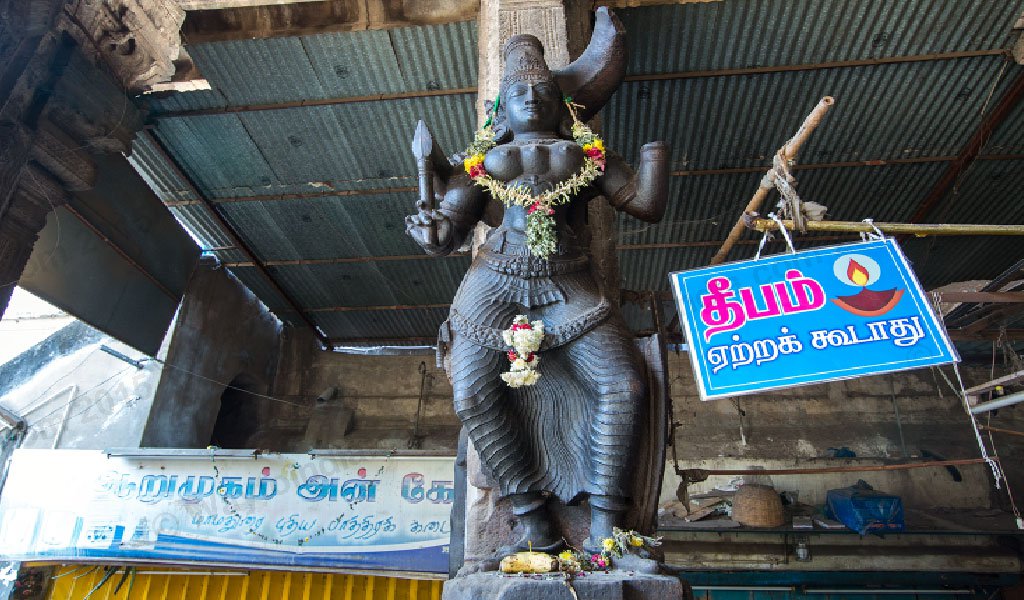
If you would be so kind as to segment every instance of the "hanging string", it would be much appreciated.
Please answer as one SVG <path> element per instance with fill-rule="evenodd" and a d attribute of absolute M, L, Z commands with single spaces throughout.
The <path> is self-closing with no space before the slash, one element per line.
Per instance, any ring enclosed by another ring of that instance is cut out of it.
<path fill-rule="evenodd" d="M 993 449 L 993 457 L 989 455 L 981 437 L 975 417 L 970 410 L 958 365 L 954 362 L 954 368 L 959 384 L 959 391 L 942 370 L 936 367 L 932 367 L 933 373 L 938 372 L 946 383 L 954 393 L 960 396 L 962 404 L 970 419 L 981 454 L 982 458 L 991 468 L 994 476 L 996 489 L 1001 489 L 1001 483 L 1005 483 L 1007 496 L 1019 530 L 1024 530 L 1024 520 L 1017 506 L 1007 479 L 1004 472 L 999 466 L 999 458 Z"/>
<path fill-rule="evenodd" d="M 791 254 L 797 254 L 791 238 L 781 219 L 774 213 L 769 213 L 768 217 L 776 223 L 786 243 Z M 770 231 L 765 231 L 759 244 L 754 260 L 760 260 L 763 249 L 766 243 L 770 239 L 774 239 Z"/>
<path fill-rule="evenodd" d="M 873 219 L 867 218 L 862 221 L 872 227 L 873 232 L 860 232 L 860 236 L 863 242 L 872 241 L 881 241 L 885 239 L 885 235 L 878 227 L 874 225 Z"/>

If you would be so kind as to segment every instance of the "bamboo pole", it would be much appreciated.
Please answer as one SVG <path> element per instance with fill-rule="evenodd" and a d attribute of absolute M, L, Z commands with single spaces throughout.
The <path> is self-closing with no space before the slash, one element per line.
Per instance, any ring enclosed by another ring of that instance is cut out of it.
<path fill-rule="evenodd" d="M 769 192 L 774 187 L 775 167 L 767 171 L 758 188 L 733 227 L 723 245 L 710 261 L 712 266 L 723 262 L 731 249 L 739 239 L 743 232 L 745 224 L 744 217 L 749 213 L 758 212 Z M 818 125 L 826 112 L 834 103 L 834 99 L 830 96 L 824 96 L 806 118 L 794 136 L 779 149 L 777 156 L 783 164 L 788 164 L 794 161 L 801 146 Z"/>
<path fill-rule="evenodd" d="M 899 234 L 911 234 L 919 237 L 932 236 L 981 235 L 1024 235 L 1024 225 L 941 224 L 886 223 L 849 222 L 843 221 L 809 221 L 805 223 L 806 231 L 831 232 L 874 232 L 876 228 L 884 233 Z M 750 227 L 758 231 L 773 231 L 778 229 L 778 224 L 770 219 L 757 218 L 751 221 Z M 782 220 L 783 226 L 792 231 L 795 225 L 792 220 Z"/>

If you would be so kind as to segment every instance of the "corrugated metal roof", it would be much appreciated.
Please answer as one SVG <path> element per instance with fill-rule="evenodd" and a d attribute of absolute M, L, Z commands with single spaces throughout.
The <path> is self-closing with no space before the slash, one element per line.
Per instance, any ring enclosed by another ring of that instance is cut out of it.
<path fill-rule="evenodd" d="M 804 164 L 956 155 L 981 122 L 981 109 L 987 97 L 1000 98 L 1008 82 L 1004 69 L 1007 59 L 1000 57 L 980 57 L 952 60 L 782 73 L 660 81 L 628 82 L 614 96 L 605 113 L 604 128 L 610 147 L 635 162 L 642 144 L 658 138 L 671 143 L 673 163 L 676 169 L 694 170 L 757 166 L 769 163 L 775 151 L 790 138 L 823 95 L 834 96 L 836 103 L 799 154 L 799 162 Z"/>
<path fill-rule="evenodd" d="M 475 121 L 474 94 L 157 119 L 157 134 L 207 197 L 304 195 L 300 198 L 221 203 L 218 208 L 263 261 L 421 254 L 403 232 L 403 218 L 415 205 L 413 191 L 333 197 L 330 192 L 415 186 L 415 169 L 408 145 L 417 119 L 424 118 L 447 153 L 459 150 L 470 140 Z M 641 144 L 663 138 L 673 145 L 673 169 L 766 168 L 773 152 L 791 136 L 822 95 L 834 95 L 837 103 L 800 153 L 799 164 L 956 157 L 1021 69 L 1000 55 L 934 61 L 624 83 L 602 116 L 608 145 L 635 163 Z M 811 64 L 1006 48 L 1012 41 L 1011 26 L 1024 9 L 1023 1 L 950 2 L 851 0 L 727 0 L 719 2 L 653 6 L 618 11 L 628 30 L 631 75 Z M 157 111 L 359 96 L 473 86 L 477 70 L 476 23 L 194 45 L 189 50 L 215 90 L 152 100 Z M 673 177 L 666 220 L 653 226 L 620 215 L 619 244 L 652 247 L 618 252 L 624 288 L 666 290 L 668 272 L 706 265 L 758 184 L 760 172 Z M 468 258 L 270 267 L 275 279 L 306 307 L 438 304 L 449 302 Z M 831 219 L 897 221 L 909 218 L 948 168 L 948 159 L 920 163 L 797 170 L 801 197 L 828 205 Z M 990 278 L 1022 255 L 1019 238 L 930 238 L 906 240 L 905 247 L 927 288 L 956 279 Z M 976 162 L 959 180 L 956 195 L 942 201 L 930 219 L 965 222 L 1024 222 L 1015 192 L 1024 182 L 1024 161 Z M 446 309 L 419 310 L 318 312 L 311 315 L 330 337 L 433 337 Z M 1019 106 L 989 140 L 984 153 L 1024 153 L 1024 106 Z M 142 148 L 138 162 L 163 199 L 179 199 L 181 185 Z M 225 245 L 198 207 L 178 207 L 173 210 L 216 245 Z M 235 270 L 275 310 L 285 304 L 252 268 Z M 751 258 L 758 236 L 748 231 L 729 259 Z M 626 305 L 626 318 L 635 329 L 651 326 L 645 308 Z M 245 260 L 238 250 L 217 251 L 222 260 Z M 801 242 L 800 248 L 836 242 L 820 238 Z"/>
<path fill-rule="evenodd" d="M 420 255 L 424 252 L 405 234 L 404 216 L 415 211 L 415 194 L 410 192 L 377 195 L 330 197 L 313 199 L 260 202 L 255 201 L 222 203 L 218 207 L 233 225 L 246 233 L 246 240 L 257 256 L 264 260 L 324 259 L 363 256 L 404 255 Z"/>
<path fill-rule="evenodd" d="M 477 27 L 474 21 L 383 30 L 328 33 L 308 36 L 214 42 L 188 45 L 188 49 L 201 74 L 209 81 L 213 90 L 181 94 L 151 100 L 150 105 L 158 113 L 171 111 L 365 96 L 403 92 L 463 88 L 475 85 L 477 74 Z"/>
<path fill-rule="evenodd" d="M 929 215 L 928 221 L 933 223 L 1024 224 L 1024 202 L 1021 197 L 1021 191 L 1024 187 L 1024 160 L 980 160 L 974 162 L 958 179 L 953 189 L 943 200 L 939 208 Z M 1018 239 L 1022 254 L 1024 254 L 1024 240 Z"/>
<path fill-rule="evenodd" d="M 449 153 L 461 150 L 470 139 L 475 119 L 474 96 L 466 94 L 452 97 L 432 97 L 219 115 L 193 116 L 158 120 L 157 133 L 204 193 L 211 198 L 324 191 L 325 187 L 343 190 L 414 186 L 415 165 L 409 147 L 417 121 L 423 118 L 431 128 L 437 142 Z"/>
<path fill-rule="evenodd" d="M 265 278 L 254 267 L 234 267 L 229 270 L 262 300 L 267 307 L 281 319 L 293 324 L 302 325 L 302 321 L 297 314 L 291 311 L 286 300 L 278 294 Z"/>
<path fill-rule="evenodd" d="M 1012 43 L 1012 26 L 1024 10 L 1024 3 L 1016 1 L 937 2 L 929 0 L 901 0 L 897 2 L 870 0 L 753 0 L 749 1 L 697 2 L 617 10 L 626 28 L 630 74 L 643 74 L 765 66 L 807 64 L 950 52 L 1005 48 Z"/>
<path fill-rule="evenodd" d="M 326 308 L 340 306 L 386 306 L 428 304 L 444 304 L 450 302 L 470 262 L 469 257 L 454 257 L 445 259 L 369 262 L 357 263 L 268 267 L 275 279 L 288 289 L 294 291 L 293 296 L 302 308 Z"/>
<path fill-rule="evenodd" d="M 319 326 L 327 332 L 331 338 L 369 338 L 436 337 L 440 325 L 448 316 L 448 309 L 426 309 L 384 311 L 358 311 L 331 313 L 313 313 L 312 317 Z"/>

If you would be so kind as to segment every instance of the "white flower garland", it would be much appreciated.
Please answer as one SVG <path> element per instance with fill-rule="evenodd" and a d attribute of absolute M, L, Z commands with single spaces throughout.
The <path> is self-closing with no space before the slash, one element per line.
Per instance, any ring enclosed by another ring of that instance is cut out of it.
<path fill-rule="evenodd" d="M 500 374 L 501 379 L 514 388 L 534 385 L 540 379 L 540 373 L 536 370 L 540 360 L 536 353 L 539 349 L 544 339 L 544 323 L 540 320 L 536 320 L 530 323 L 525 315 L 517 315 L 509 329 L 502 331 L 502 337 L 505 344 L 511 347 L 507 354 L 511 364 L 510 371 Z"/>

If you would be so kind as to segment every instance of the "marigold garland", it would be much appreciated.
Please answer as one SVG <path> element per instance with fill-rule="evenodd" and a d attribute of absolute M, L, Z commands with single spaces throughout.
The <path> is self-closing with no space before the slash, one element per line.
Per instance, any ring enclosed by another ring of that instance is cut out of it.
<path fill-rule="evenodd" d="M 466 149 L 463 165 L 470 178 L 506 206 L 518 206 L 529 207 L 527 213 L 527 245 L 532 255 L 545 259 L 555 252 L 557 244 L 553 206 L 569 203 L 577 193 L 595 180 L 605 170 L 606 156 L 603 140 L 578 119 L 576 109 L 582 106 L 573 103 L 571 96 L 564 99 L 573 121 L 571 132 L 575 142 L 580 145 L 585 155 L 583 164 L 575 174 L 557 184 L 550 190 L 535 195 L 524 184 L 509 185 L 492 177 L 487 173 L 483 163 L 487 152 L 496 145 L 492 117 L 488 117 L 483 127 L 476 132 L 473 142 Z M 492 111 L 498 109 L 500 97 L 494 103 Z"/>

